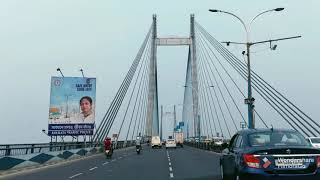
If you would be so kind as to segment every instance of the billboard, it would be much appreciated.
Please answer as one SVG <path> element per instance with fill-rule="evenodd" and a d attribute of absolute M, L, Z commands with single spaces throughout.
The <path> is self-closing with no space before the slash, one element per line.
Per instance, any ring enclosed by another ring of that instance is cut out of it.
<path fill-rule="evenodd" d="M 58 136 L 63 135 L 92 135 L 94 127 L 95 119 L 96 86 L 96 78 L 70 77 L 51 77 L 51 89 L 50 98 L 49 117 L 48 134 L 53 136 L 58 135 Z"/>

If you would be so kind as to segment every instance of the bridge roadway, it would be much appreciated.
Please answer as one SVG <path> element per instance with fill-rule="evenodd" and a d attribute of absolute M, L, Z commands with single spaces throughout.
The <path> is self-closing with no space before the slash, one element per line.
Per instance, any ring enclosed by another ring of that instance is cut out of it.
<path fill-rule="evenodd" d="M 219 159 L 219 155 L 214 153 L 201 150 L 190 147 L 184 146 L 184 148 L 170 149 L 152 149 L 151 147 L 145 146 L 141 154 L 139 156 L 133 148 L 115 151 L 113 155 L 112 159 L 106 159 L 103 154 L 96 155 L 82 160 L 78 160 L 60 165 L 55 166 L 18 174 L 5 177 L 5 179 L 26 180 L 91 180 L 100 180 L 104 179 L 121 180 L 153 180 L 178 179 L 195 180 L 220 179 Z"/>

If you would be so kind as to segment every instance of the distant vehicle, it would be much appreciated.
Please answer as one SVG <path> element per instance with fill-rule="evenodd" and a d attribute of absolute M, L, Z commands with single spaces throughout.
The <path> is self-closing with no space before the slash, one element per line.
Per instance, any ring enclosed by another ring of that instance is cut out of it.
<path fill-rule="evenodd" d="M 136 141 L 136 150 L 137 154 L 140 154 L 142 149 L 141 143 L 142 139 L 142 137 L 141 136 L 137 136 Z"/>
<path fill-rule="evenodd" d="M 175 137 L 176 145 L 182 147 L 183 147 L 184 140 L 183 133 L 184 132 L 175 132 Z"/>
<path fill-rule="evenodd" d="M 138 155 L 141 153 L 142 147 L 140 146 L 136 146 L 136 151 Z"/>
<path fill-rule="evenodd" d="M 232 137 L 228 148 L 223 150 L 220 159 L 221 175 L 223 180 L 254 179 L 271 178 L 269 179 L 278 178 L 290 179 L 295 176 L 299 176 L 303 179 L 310 177 L 315 179 L 319 179 L 320 171 L 320 150 L 313 148 L 299 132 L 292 130 L 260 129 L 247 129 L 238 132 Z"/>
<path fill-rule="evenodd" d="M 155 147 L 161 148 L 162 146 L 161 141 L 159 136 L 152 136 L 151 143 L 152 148 L 156 148 Z"/>
<path fill-rule="evenodd" d="M 311 137 L 307 138 L 307 139 L 311 144 L 313 147 L 320 149 L 320 137 Z"/>
<path fill-rule="evenodd" d="M 176 142 L 174 139 L 168 139 L 166 142 L 166 146 L 165 144 L 166 148 L 166 149 L 171 148 L 176 148 L 177 147 Z"/>
<path fill-rule="evenodd" d="M 213 137 L 213 139 L 214 145 L 221 146 L 224 142 L 224 138 L 222 137 Z"/>
<path fill-rule="evenodd" d="M 200 138 L 200 142 L 204 142 L 205 139 L 209 139 L 208 138 L 207 136 L 201 136 Z"/>
<path fill-rule="evenodd" d="M 211 143 L 212 141 L 212 139 L 208 138 L 206 138 L 203 142 L 207 144 Z"/>
<path fill-rule="evenodd" d="M 161 142 L 163 146 L 165 145 L 166 141 L 164 138 Z"/>

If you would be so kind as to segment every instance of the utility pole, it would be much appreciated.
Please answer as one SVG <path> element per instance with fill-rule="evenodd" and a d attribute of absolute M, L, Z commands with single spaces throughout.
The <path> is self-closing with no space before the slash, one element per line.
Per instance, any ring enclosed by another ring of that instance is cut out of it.
<path fill-rule="evenodd" d="M 160 138 L 162 141 L 162 137 L 163 133 L 162 131 L 163 117 L 163 105 L 161 105 L 161 113 L 160 122 L 161 120 L 160 125 Z"/>
<path fill-rule="evenodd" d="M 252 23 L 255 19 L 263 14 L 276 11 L 276 12 L 284 10 L 284 8 L 274 8 L 276 9 L 271 9 L 260 13 L 253 18 L 247 26 L 242 19 L 236 15 L 232 13 L 225 11 L 214 9 L 209 9 L 210 12 L 220 13 L 224 13 L 232 16 L 236 18 L 240 21 L 244 28 L 246 32 L 246 36 L 247 40 L 245 43 L 239 42 L 229 42 L 231 41 L 226 42 L 222 42 L 222 43 L 226 43 L 228 47 L 231 44 L 241 44 L 246 46 L 247 64 L 248 87 L 248 96 L 245 100 L 245 104 L 249 105 L 248 106 L 248 128 L 250 129 L 254 129 L 255 127 L 254 112 L 254 103 L 255 99 L 252 96 L 251 72 L 250 61 L 250 48 L 252 45 L 266 43 L 270 43 L 270 49 L 275 51 L 276 47 L 275 45 L 272 49 L 271 47 L 271 43 L 275 41 L 287 40 L 288 39 L 299 38 L 302 36 L 296 36 L 284 38 L 268 40 L 264 41 L 254 42 L 250 42 L 249 38 L 250 28 L 250 27 Z"/>
<path fill-rule="evenodd" d="M 271 48 L 271 43 L 275 41 L 288 40 L 288 39 L 301 38 L 301 36 L 295 36 L 291 37 L 277 39 L 273 39 L 264 41 L 252 42 L 254 43 L 249 42 L 245 43 L 247 48 L 247 54 L 246 52 L 247 58 L 247 65 L 248 83 L 248 97 L 249 98 L 245 99 L 245 104 L 249 105 L 248 106 L 248 120 L 249 128 L 254 129 L 255 127 L 254 108 L 254 103 L 255 99 L 252 96 L 252 83 L 250 61 L 250 47 L 256 44 L 269 43 L 270 43 L 270 48 L 271 50 L 275 50 L 275 48 Z M 229 44 L 231 43 L 238 44 L 240 43 L 228 42 L 223 42 Z"/>
<path fill-rule="evenodd" d="M 200 120 L 201 122 L 200 115 L 198 115 L 198 133 L 199 143 L 201 140 L 201 125 Z"/>
<path fill-rule="evenodd" d="M 175 128 L 177 124 L 176 113 L 176 105 L 174 105 L 174 115 L 173 113 L 174 117 L 174 128 Z"/>

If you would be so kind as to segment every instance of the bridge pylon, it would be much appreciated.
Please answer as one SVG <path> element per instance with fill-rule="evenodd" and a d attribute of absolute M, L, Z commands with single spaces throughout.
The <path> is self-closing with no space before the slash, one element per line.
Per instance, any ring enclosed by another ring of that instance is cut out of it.
<path fill-rule="evenodd" d="M 190 111 L 190 105 L 192 108 L 192 113 L 187 116 L 183 115 L 183 121 L 187 121 L 188 124 L 191 128 L 192 136 L 196 137 L 200 137 L 200 129 L 199 118 L 197 118 L 199 115 L 199 108 L 198 103 L 199 99 L 198 94 L 198 83 L 197 66 L 195 34 L 194 21 L 194 16 L 193 13 L 190 17 L 190 36 L 184 38 L 180 37 L 176 37 L 162 38 L 157 37 L 157 22 L 156 15 L 153 15 L 151 51 L 151 60 L 149 66 L 149 82 L 148 103 L 146 129 L 146 134 L 148 137 L 160 135 L 159 130 L 158 90 L 157 75 L 157 46 L 189 46 L 189 51 L 187 65 L 187 69 L 185 87 L 184 103 L 183 110 L 183 114 L 188 114 Z M 189 128 L 184 130 L 189 135 Z M 192 91 L 189 91 L 189 86 Z M 187 99 L 191 97 L 190 101 Z M 191 95 L 188 94 L 191 92 Z"/>

